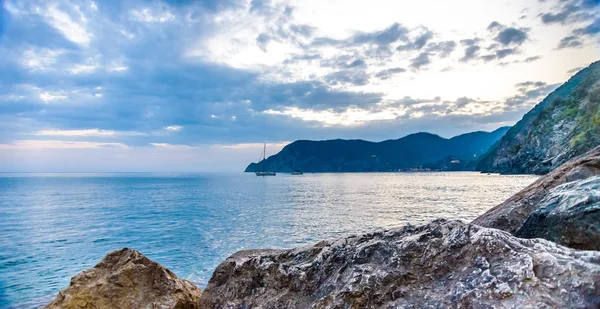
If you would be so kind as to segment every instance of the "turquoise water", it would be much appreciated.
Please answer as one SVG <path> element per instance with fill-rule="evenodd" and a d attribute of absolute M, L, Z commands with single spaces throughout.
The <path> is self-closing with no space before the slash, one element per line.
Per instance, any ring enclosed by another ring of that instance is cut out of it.
<path fill-rule="evenodd" d="M 535 180 L 536 176 L 504 176 L 473 173 L 374 173 L 370 174 L 306 174 L 301 176 L 281 175 L 274 177 L 257 177 L 252 174 L 0 174 L 0 308 L 35 308 L 50 301 L 60 289 L 67 287 L 71 276 L 96 264 L 108 251 L 126 247 L 134 248 L 174 271 L 178 275 L 204 287 L 218 263 L 237 250 L 255 248 L 287 248 L 345 235 L 412 223 L 419 224 L 440 217 L 470 220 Z"/>

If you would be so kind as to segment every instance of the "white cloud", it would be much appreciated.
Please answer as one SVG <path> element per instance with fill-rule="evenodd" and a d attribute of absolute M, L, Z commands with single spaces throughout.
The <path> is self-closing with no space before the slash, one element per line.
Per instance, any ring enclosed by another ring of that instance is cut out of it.
<path fill-rule="evenodd" d="M 74 74 L 79 74 L 84 73 L 82 74 L 94 72 L 99 66 L 98 64 L 75 64 L 77 65 L 72 66 L 70 70 L 71 73 Z"/>
<path fill-rule="evenodd" d="M 149 143 L 154 147 L 159 148 L 178 149 L 189 149 L 194 147 L 187 145 L 176 144 L 162 143 Z"/>
<path fill-rule="evenodd" d="M 82 45 L 87 45 L 91 39 L 91 35 L 84 26 L 74 21 L 69 15 L 55 7 L 51 5 L 47 9 L 46 11 L 41 13 L 48 19 L 48 21 L 51 25 L 62 33 L 66 38 L 75 43 Z"/>
<path fill-rule="evenodd" d="M 308 109 L 302 109 L 295 107 L 288 107 L 281 111 L 273 110 L 267 110 L 263 113 L 273 115 L 283 115 L 301 119 L 305 121 L 315 121 L 321 123 L 326 127 L 331 126 L 353 126 L 360 125 L 367 122 L 381 120 L 389 120 L 394 119 L 405 112 L 399 109 L 393 109 L 374 112 L 356 108 L 350 108 L 343 112 L 335 112 L 330 110 L 320 111 L 315 111 Z"/>
<path fill-rule="evenodd" d="M 82 141 L 72 141 L 50 140 L 17 140 L 9 144 L 0 144 L 0 149 L 11 150 L 25 150 L 48 149 L 86 149 L 109 148 L 130 148 L 126 145 L 121 143 L 105 143 Z"/>
<path fill-rule="evenodd" d="M 165 8 L 155 8 L 157 9 L 143 8 L 145 9 L 131 10 L 130 15 L 133 20 L 142 22 L 155 23 L 162 23 L 171 21 L 175 19 L 175 15 L 174 15 Z"/>
<path fill-rule="evenodd" d="M 40 94 L 39 93 L 39 98 L 45 102 L 67 99 L 67 96 L 66 96 L 59 94 L 52 94 L 48 92 L 44 92 Z"/>
<path fill-rule="evenodd" d="M 178 132 L 182 130 L 183 128 L 182 126 L 176 125 L 172 125 L 170 126 L 164 127 L 164 130 L 172 132 Z"/>
<path fill-rule="evenodd" d="M 108 68 L 109 73 L 110 72 L 120 72 L 127 71 L 129 68 L 126 66 L 118 65 Z"/>
<path fill-rule="evenodd" d="M 47 69 L 56 63 L 59 56 L 65 52 L 62 50 L 53 50 L 45 48 L 37 49 L 32 48 L 25 50 L 21 59 L 21 64 L 33 70 L 43 70 Z"/>
<path fill-rule="evenodd" d="M 53 129 L 49 130 L 43 130 L 39 131 L 34 135 L 47 136 L 112 136 L 116 135 L 117 131 L 107 130 L 92 129 L 76 130 L 64 130 Z"/>

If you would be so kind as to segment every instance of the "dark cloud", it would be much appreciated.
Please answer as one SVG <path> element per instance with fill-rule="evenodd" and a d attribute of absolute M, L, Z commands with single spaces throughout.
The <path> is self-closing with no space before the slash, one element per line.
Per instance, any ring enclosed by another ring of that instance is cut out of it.
<path fill-rule="evenodd" d="M 427 52 L 422 52 L 416 57 L 412 59 L 410 65 L 413 69 L 417 69 L 417 70 L 431 63 L 430 56 L 431 55 Z"/>
<path fill-rule="evenodd" d="M 504 26 L 496 21 L 493 21 L 487 28 L 487 30 L 492 31 L 502 29 L 504 28 Z"/>
<path fill-rule="evenodd" d="M 466 106 L 467 105 L 472 102 L 474 102 L 474 100 L 466 97 L 461 97 L 456 100 L 455 105 L 457 108 L 461 108 Z"/>
<path fill-rule="evenodd" d="M 460 43 L 465 46 L 473 46 L 479 43 L 482 40 L 479 38 L 474 38 L 472 39 L 466 39 L 460 40 Z"/>
<path fill-rule="evenodd" d="M 548 84 L 544 82 L 540 81 L 535 82 L 533 81 L 527 81 L 515 85 L 518 91 L 517 95 L 507 98 L 504 103 L 506 109 L 518 109 L 529 108 L 534 105 L 538 103 L 546 96 L 551 92 L 557 88 L 561 84 Z"/>
<path fill-rule="evenodd" d="M 412 41 L 402 45 L 397 46 L 396 49 L 398 51 L 417 50 L 421 50 L 433 37 L 433 33 L 427 29 L 425 29 L 425 32 L 419 35 Z"/>
<path fill-rule="evenodd" d="M 567 70 L 567 73 L 572 75 L 576 73 L 585 68 L 586 67 L 577 67 L 572 69 L 571 68 L 568 72 Z"/>
<path fill-rule="evenodd" d="M 407 71 L 403 68 L 398 68 L 392 68 L 380 71 L 379 72 L 375 74 L 375 77 L 382 79 L 387 79 L 394 75 L 398 73 L 401 73 Z"/>
<path fill-rule="evenodd" d="M 460 60 L 463 62 L 467 62 L 471 60 L 475 59 L 478 57 L 478 53 L 481 48 L 477 45 L 469 45 L 469 46 L 465 48 L 464 55 Z"/>
<path fill-rule="evenodd" d="M 506 57 L 506 56 L 518 53 L 518 52 L 516 49 L 512 48 L 508 48 L 504 49 L 501 49 L 496 51 L 496 55 L 498 59 L 501 59 Z"/>
<path fill-rule="evenodd" d="M 542 22 L 546 24 L 557 23 L 564 23 L 570 15 L 571 16 L 575 11 L 576 13 L 579 9 L 580 8 L 576 6 L 571 3 L 564 5 L 560 12 L 554 13 L 546 13 L 541 15 Z"/>
<path fill-rule="evenodd" d="M 528 38 L 528 29 L 522 28 L 519 29 L 511 27 L 507 27 L 509 28 L 505 28 L 498 33 L 495 40 L 501 44 L 507 46 L 512 44 L 518 46 L 524 43 Z"/>
<path fill-rule="evenodd" d="M 324 79 L 326 82 L 332 85 L 345 84 L 349 84 L 358 86 L 365 85 L 369 82 L 369 76 L 362 70 L 343 70 L 341 71 L 334 72 L 325 76 Z"/>
<path fill-rule="evenodd" d="M 268 34 L 264 33 L 261 33 L 256 39 L 257 44 L 261 49 L 264 52 L 266 52 L 266 48 L 268 44 L 272 39 Z"/>
<path fill-rule="evenodd" d="M 346 64 L 346 68 L 352 68 L 363 67 L 367 65 L 363 59 L 357 59 L 347 65 Z"/>
<path fill-rule="evenodd" d="M 486 62 L 488 62 L 496 59 L 498 57 L 494 54 L 487 54 L 489 55 L 484 55 L 480 57 L 480 58 Z"/>
<path fill-rule="evenodd" d="M 286 64 L 290 64 L 295 63 L 302 61 L 307 61 L 318 60 L 322 59 L 321 55 L 319 54 L 312 54 L 309 53 L 305 54 L 295 55 L 287 59 L 282 63 Z"/>
<path fill-rule="evenodd" d="M 588 26 L 574 30 L 573 33 L 577 35 L 595 35 L 599 33 L 600 33 L 600 18 L 598 18 L 588 25 Z"/>
<path fill-rule="evenodd" d="M 527 82 L 523 82 L 515 84 L 515 87 L 521 88 L 524 87 L 541 87 L 546 86 L 546 83 L 541 81 L 533 82 L 535 81 L 525 81 Z"/>
<path fill-rule="evenodd" d="M 579 47 L 580 47 L 584 44 L 577 38 L 579 37 L 571 35 L 566 37 L 562 38 L 558 45 L 558 49 L 568 48 Z"/>
<path fill-rule="evenodd" d="M 590 13 L 598 8 L 600 1 L 596 0 L 561 0 L 562 5 L 559 11 L 545 13 L 540 15 L 541 19 L 544 24 L 550 24 L 559 23 L 564 24 L 586 20 L 593 18 L 594 14 Z"/>
<path fill-rule="evenodd" d="M 443 41 L 441 42 L 437 42 L 429 43 L 426 50 L 431 53 L 437 53 L 442 57 L 447 57 L 453 52 L 457 45 L 455 41 Z"/>
<path fill-rule="evenodd" d="M 536 61 L 542 58 L 541 56 L 530 56 L 532 57 L 526 57 L 528 58 L 524 59 L 524 62 L 528 63 Z"/>
<path fill-rule="evenodd" d="M 392 44 L 399 41 L 404 41 L 408 40 L 408 36 L 409 30 L 400 24 L 395 23 L 383 30 L 372 32 L 360 32 L 346 39 L 340 40 L 325 37 L 315 38 L 312 44 L 314 46 L 330 45 L 337 46 L 356 46 L 368 44 L 376 45 L 379 48 L 388 48 Z"/>

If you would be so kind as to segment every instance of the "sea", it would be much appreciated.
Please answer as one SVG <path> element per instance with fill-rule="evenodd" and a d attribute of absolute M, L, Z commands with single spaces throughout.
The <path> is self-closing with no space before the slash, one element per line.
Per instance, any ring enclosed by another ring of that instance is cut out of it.
<path fill-rule="evenodd" d="M 180 277 L 205 287 L 218 264 L 237 250 L 261 248 L 290 248 L 358 233 L 424 223 L 437 218 L 471 220 L 536 180 L 536 175 L 506 176 L 468 172 L 432 172 L 427 173 L 352 173 L 291 175 L 282 173 L 274 177 L 258 177 L 249 173 L 183 173 L 161 174 L 146 173 L 84 174 L 0 174 L 0 308 L 37 308 L 51 301 L 60 289 L 68 287 L 71 277 L 99 262 L 107 252 L 126 247 L 133 248 L 170 269 Z"/>

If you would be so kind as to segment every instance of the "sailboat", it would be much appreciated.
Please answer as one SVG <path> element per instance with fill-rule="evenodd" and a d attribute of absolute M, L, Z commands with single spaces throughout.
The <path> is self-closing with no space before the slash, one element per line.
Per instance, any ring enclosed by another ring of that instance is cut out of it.
<path fill-rule="evenodd" d="M 265 171 L 264 168 L 264 164 L 263 164 L 266 159 L 266 142 L 264 145 L 262 157 L 260 161 L 259 162 L 260 167 L 260 171 L 255 172 L 256 176 L 276 176 L 276 172 L 272 171 Z"/>

